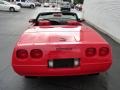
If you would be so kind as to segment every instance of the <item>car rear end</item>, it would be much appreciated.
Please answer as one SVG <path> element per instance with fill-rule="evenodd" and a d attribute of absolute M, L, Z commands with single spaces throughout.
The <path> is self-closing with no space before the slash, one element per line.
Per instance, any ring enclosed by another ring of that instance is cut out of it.
<path fill-rule="evenodd" d="M 79 75 L 92 74 L 96 73 L 105 72 L 111 65 L 111 54 L 110 50 L 111 50 L 109 46 L 105 44 L 68 44 L 64 45 L 60 44 L 56 44 L 52 45 L 41 45 L 29 46 L 29 49 L 27 45 L 23 47 L 22 46 L 14 50 L 13 59 L 13 67 L 16 72 L 21 75 L 26 76 L 58 76 Z"/>
<path fill-rule="evenodd" d="M 70 11 L 71 9 L 70 3 L 68 2 L 65 2 L 61 3 L 61 5 L 60 10 L 63 11 Z"/>
<path fill-rule="evenodd" d="M 25 43 L 27 42 L 18 43 L 14 50 L 12 60 L 12 65 L 15 71 L 16 72 L 21 75 L 26 76 L 67 76 L 78 75 L 93 74 L 107 71 L 110 67 L 112 63 L 112 56 L 111 49 L 110 45 L 99 36 L 95 31 L 91 30 L 81 30 L 80 33 L 80 41 L 78 37 L 71 38 L 73 37 L 61 38 L 57 38 L 53 37 L 49 38 L 49 43 L 38 43 L 39 41 L 35 43 Z M 69 42 L 65 40 L 69 38 Z M 31 39 L 29 38 L 30 41 L 32 38 L 31 36 Z M 28 37 L 29 36 L 25 37 L 28 38 Z M 44 38 L 45 40 L 47 39 L 45 38 Z M 34 40 L 31 41 L 34 42 Z M 89 37 L 92 36 L 94 37 Z"/>
<path fill-rule="evenodd" d="M 42 3 L 35 1 L 37 2 L 34 2 L 36 6 L 39 6 L 40 8 L 41 4 Z"/>

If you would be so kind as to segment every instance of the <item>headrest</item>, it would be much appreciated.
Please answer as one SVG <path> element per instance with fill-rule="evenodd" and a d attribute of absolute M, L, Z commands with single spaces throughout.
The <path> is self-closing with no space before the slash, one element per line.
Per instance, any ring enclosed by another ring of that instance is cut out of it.
<path fill-rule="evenodd" d="M 41 26 L 46 26 L 51 25 L 50 21 L 46 20 L 42 20 L 38 22 L 38 25 Z"/>
<path fill-rule="evenodd" d="M 69 20 L 68 22 L 67 20 L 67 25 L 80 25 L 80 22 L 79 22 L 75 20 Z"/>

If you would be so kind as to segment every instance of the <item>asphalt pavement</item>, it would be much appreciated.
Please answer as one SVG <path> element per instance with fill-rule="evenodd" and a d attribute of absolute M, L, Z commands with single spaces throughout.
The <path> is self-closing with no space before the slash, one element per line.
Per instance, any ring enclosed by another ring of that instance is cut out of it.
<path fill-rule="evenodd" d="M 12 52 L 17 41 L 20 36 L 26 29 L 29 24 L 28 22 L 31 17 L 37 12 L 48 11 L 52 9 L 48 8 L 40 8 L 32 9 L 24 8 L 20 11 L 22 12 L 8 12 L 0 11 L 0 90 L 119 90 L 120 86 L 120 44 L 117 43 L 111 39 L 111 38 L 104 34 L 99 32 L 111 45 L 113 52 L 113 63 L 112 67 L 107 71 L 108 72 L 102 73 L 98 76 L 94 76 L 90 75 L 82 76 L 62 77 L 42 77 L 31 79 L 27 79 L 23 77 L 16 74 L 13 70 L 11 66 L 11 62 Z"/>

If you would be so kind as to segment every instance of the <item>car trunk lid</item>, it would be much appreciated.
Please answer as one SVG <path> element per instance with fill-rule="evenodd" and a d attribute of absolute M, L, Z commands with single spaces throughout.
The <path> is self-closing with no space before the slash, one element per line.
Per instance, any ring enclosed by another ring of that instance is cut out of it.
<path fill-rule="evenodd" d="M 77 26 L 73 27 L 72 28 L 70 27 L 47 27 L 49 28 L 45 27 L 41 27 L 43 28 L 37 27 L 36 27 L 29 29 L 26 31 L 24 33 L 21 37 L 19 41 L 19 43 L 49 43 L 64 42 L 79 42 L 80 40 L 80 34 L 81 26 Z"/>

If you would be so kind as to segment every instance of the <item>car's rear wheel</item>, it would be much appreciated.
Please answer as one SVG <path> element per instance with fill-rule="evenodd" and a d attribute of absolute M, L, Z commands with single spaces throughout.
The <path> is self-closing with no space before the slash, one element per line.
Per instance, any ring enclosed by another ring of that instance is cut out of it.
<path fill-rule="evenodd" d="M 92 74 L 96 76 L 100 75 L 100 73 L 94 73 L 96 74 Z"/>
<path fill-rule="evenodd" d="M 34 5 L 30 5 L 30 9 L 31 7 L 32 9 L 36 7 Z"/>
<path fill-rule="evenodd" d="M 27 79 L 31 79 L 38 78 L 36 76 L 23 76 Z"/>
<path fill-rule="evenodd" d="M 15 12 L 15 8 L 14 7 L 10 7 L 9 10 L 11 12 Z"/>
<path fill-rule="evenodd" d="M 96 73 L 92 74 L 88 74 L 91 76 L 99 76 L 101 74 L 99 73 Z"/>

